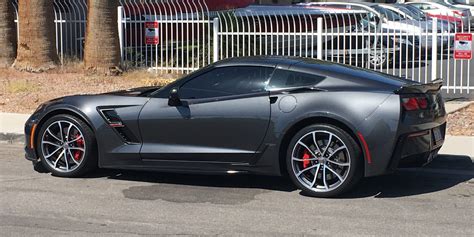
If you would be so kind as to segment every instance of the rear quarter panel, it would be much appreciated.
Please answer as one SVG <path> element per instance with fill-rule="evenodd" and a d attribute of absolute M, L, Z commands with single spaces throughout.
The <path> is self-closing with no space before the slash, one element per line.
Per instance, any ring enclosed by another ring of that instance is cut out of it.
<path fill-rule="evenodd" d="M 368 91 L 370 92 L 358 91 L 323 91 L 317 92 L 291 94 L 282 94 L 271 108 L 271 120 L 265 143 L 268 144 L 275 144 L 274 152 L 271 145 L 267 153 L 275 153 L 267 156 L 278 157 L 278 152 L 283 138 L 290 129 L 301 121 L 311 118 L 327 118 L 339 121 L 351 129 L 351 133 L 357 138 L 357 133 L 360 132 L 365 138 L 368 144 L 371 154 L 371 161 L 365 159 L 365 175 L 370 176 L 383 173 L 385 170 L 384 164 L 388 164 L 394 146 L 399 117 L 399 107 L 398 96 L 386 92 Z M 283 112 L 279 106 L 282 99 L 288 96 L 296 97 L 296 106 L 292 112 Z M 268 164 L 271 158 L 263 156 L 260 165 Z"/>

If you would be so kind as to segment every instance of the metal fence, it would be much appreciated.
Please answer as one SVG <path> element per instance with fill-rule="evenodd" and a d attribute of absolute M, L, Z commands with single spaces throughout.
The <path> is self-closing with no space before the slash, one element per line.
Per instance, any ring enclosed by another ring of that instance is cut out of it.
<path fill-rule="evenodd" d="M 120 0 L 121 6 L 118 10 L 120 39 L 121 45 L 123 64 L 126 66 L 141 66 L 150 67 L 158 71 L 175 71 L 184 73 L 195 70 L 211 63 L 211 28 L 212 24 L 206 2 L 201 0 L 153 1 Z"/>
<path fill-rule="evenodd" d="M 214 49 L 218 51 L 216 60 L 231 57 L 261 55 L 279 55 L 317 58 L 327 61 L 336 62 L 378 71 L 425 83 L 441 77 L 445 83 L 443 88 L 446 93 L 470 94 L 474 87 L 474 76 L 470 69 L 474 65 L 474 60 L 454 60 L 454 40 L 457 33 L 471 33 L 471 26 L 469 20 L 464 23 L 441 16 L 426 18 L 421 13 L 413 14 L 407 19 L 400 19 L 401 13 L 388 9 L 381 14 L 362 5 L 347 7 L 347 3 L 322 4 L 314 3 L 287 7 L 257 6 L 220 13 L 218 18 L 219 26 L 216 32 L 217 40 Z"/>
<path fill-rule="evenodd" d="M 437 78 L 442 78 L 445 83 L 443 88 L 446 93 L 458 96 L 471 95 L 474 88 L 474 76 L 470 69 L 474 64 L 474 60 L 454 60 L 454 46 L 457 33 L 471 33 L 471 23 L 468 16 L 453 16 L 448 13 L 435 15 L 425 19 L 423 14 L 415 9 L 402 10 L 393 8 L 373 10 L 361 5 L 353 4 L 348 7 L 346 3 L 312 3 L 289 6 L 254 6 L 231 10 L 216 9 L 206 4 L 207 0 L 120 0 L 118 11 L 118 26 L 123 67 L 148 67 L 158 72 L 170 72 L 187 73 L 205 66 L 215 61 L 231 57 L 262 55 L 280 55 L 306 57 L 341 63 L 386 73 L 425 83 Z M 54 0 L 54 7 L 57 51 L 62 61 L 68 58 L 82 59 L 86 23 L 87 7 L 86 0 Z M 12 2 L 17 10 L 16 0 Z"/>

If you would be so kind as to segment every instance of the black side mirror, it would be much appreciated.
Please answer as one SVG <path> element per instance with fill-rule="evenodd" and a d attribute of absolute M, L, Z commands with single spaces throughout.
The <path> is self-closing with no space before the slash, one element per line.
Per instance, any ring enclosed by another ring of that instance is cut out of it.
<path fill-rule="evenodd" d="M 171 106 L 178 106 L 182 105 L 182 102 L 179 97 L 178 92 L 178 88 L 172 88 L 169 95 L 168 105 Z"/>

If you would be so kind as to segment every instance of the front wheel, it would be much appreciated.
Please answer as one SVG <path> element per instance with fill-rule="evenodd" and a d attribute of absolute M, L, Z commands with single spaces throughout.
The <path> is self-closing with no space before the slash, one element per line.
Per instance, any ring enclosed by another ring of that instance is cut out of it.
<path fill-rule="evenodd" d="M 362 165 L 363 165 L 360 148 L 352 137 L 345 131 L 335 126 L 327 124 L 308 126 L 299 131 L 293 138 L 288 147 L 286 163 L 289 175 L 293 182 L 305 193 L 311 196 L 320 197 L 332 197 L 343 193 L 351 189 L 359 181 L 362 176 Z"/>
<path fill-rule="evenodd" d="M 37 146 L 37 152 L 40 156 L 41 162 L 53 175 L 64 177 L 77 177 L 82 175 L 91 170 L 97 166 L 97 162 L 96 141 L 93 132 L 90 127 L 81 120 L 74 116 L 68 115 L 56 115 L 46 121 L 42 126 L 38 135 Z"/>

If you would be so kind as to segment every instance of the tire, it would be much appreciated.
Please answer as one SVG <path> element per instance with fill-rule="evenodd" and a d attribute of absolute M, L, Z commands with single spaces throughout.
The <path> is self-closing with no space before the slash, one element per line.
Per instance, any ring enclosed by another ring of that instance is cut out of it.
<path fill-rule="evenodd" d="M 304 128 L 294 135 L 288 146 L 286 157 L 286 165 L 289 176 L 293 183 L 307 195 L 315 197 L 333 197 L 346 192 L 353 188 L 361 178 L 363 174 L 363 159 L 361 150 L 354 139 L 345 131 L 333 125 L 327 124 L 311 125 Z M 326 145 L 331 138 L 330 147 Z M 313 145 L 317 142 L 318 146 Z"/>
<path fill-rule="evenodd" d="M 97 148 L 95 136 L 91 128 L 80 119 L 74 116 L 65 114 L 60 114 L 49 118 L 42 126 L 37 136 L 36 145 L 36 151 L 40 158 L 42 165 L 55 176 L 64 177 L 79 177 L 92 170 L 97 167 Z"/>

